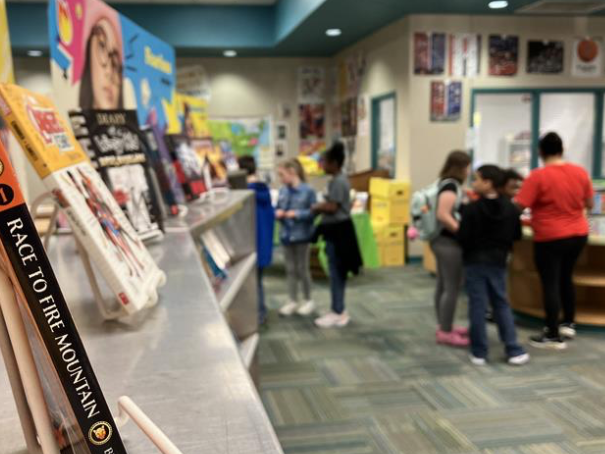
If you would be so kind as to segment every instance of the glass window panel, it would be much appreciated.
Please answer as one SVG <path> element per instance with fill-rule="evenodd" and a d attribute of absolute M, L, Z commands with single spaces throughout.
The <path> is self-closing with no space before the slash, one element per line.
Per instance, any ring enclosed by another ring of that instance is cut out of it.
<path fill-rule="evenodd" d="M 529 173 L 531 166 L 531 133 L 532 99 L 531 94 L 477 94 L 473 120 L 474 128 L 474 165 L 479 166 L 485 164 L 496 164 L 505 168 L 514 168 L 524 175 Z"/>
<path fill-rule="evenodd" d="M 582 166 L 592 175 L 592 170 L 594 143 L 595 105 L 595 95 L 591 93 L 549 93 L 541 95 L 540 103 L 540 136 L 549 132 L 556 132 L 563 138 L 566 159 Z"/>

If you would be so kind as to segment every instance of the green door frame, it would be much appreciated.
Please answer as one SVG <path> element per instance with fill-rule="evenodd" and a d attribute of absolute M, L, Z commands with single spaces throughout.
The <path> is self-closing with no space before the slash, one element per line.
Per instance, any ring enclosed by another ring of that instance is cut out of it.
<path fill-rule="evenodd" d="M 476 108 L 476 96 L 482 94 L 494 94 L 498 95 L 513 94 L 526 94 L 531 95 L 532 101 L 531 129 L 532 141 L 532 168 L 537 168 L 539 164 L 538 148 L 540 129 L 540 103 L 542 94 L 557 93 L 587 93 L 594 94 L 595 98 L 595 117 L 593 147 L 593 161 L 592 176 L 596 179 L 605 178 L 602 170 L 603 148 L 603 124 L 605 104 L 604 100 L 605 96 L 605 88 L 591 87 L 578 87 L 566 88 L 563 87 L 559 88 L 514 88 L 510 89 L 502 88 L 493 89 L 487 88 L 472 89 L 470 127 L 474 127 L 474 116 Z"/>
<path fill-rule="evenodd" d="M 396 170 L 397 150 L 397 99 L 396 92 L 391 92 L 386 94 L 378 96 L 372 98 L 371 103 L 371 164 L 373 169 L 376 170 L 378 166 L 378 153 L 380 137 L 380 111 L 379 106 L 382 101 L 389 99 L 394 99 L 394 139 L 395 143 L 394 158 L 394 171 Z"/>

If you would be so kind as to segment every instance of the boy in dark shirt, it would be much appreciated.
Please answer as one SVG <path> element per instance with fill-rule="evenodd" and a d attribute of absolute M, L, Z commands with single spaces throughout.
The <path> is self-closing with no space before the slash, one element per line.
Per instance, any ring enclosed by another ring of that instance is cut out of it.
<path fill-rule="evenodd" d="M 508 363 L 512 365 L 523 365 L 529 361 L 529 356 L 518 343 L 512 312 L 508 303 L 506 287 L 507 267 L 507 259 L 514 241 L 521 238 L 521 226 L 519 211 L 508 198 L 497 191 L 504 183 L 505 175 L 501 169 L 492 165 L 486 165 L 477 170 L 473 188 L 480 197 L 477 201 L 467 206 L 464 211 L 458 235 L 463 251 L 469 307 L 471 352 L 470 357 L 472 364 L 483 365 L 487 362 L 488 345 L 485 315 L 488 302 L 491 301 L 501 340 L 505 345 Z"/>

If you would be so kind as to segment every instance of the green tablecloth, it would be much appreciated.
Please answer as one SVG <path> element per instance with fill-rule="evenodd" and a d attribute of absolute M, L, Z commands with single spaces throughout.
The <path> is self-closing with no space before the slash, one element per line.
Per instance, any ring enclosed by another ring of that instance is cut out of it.
<path fill-rule="evenodd" d="M 365 268 L 380 268 L 379 254 L 372 227 L 369 213 L 365 213 L 353 214 L 352 219 L 354 224 L 361 253 Z M 319 249 L 319 259 L 323 269 L 327 273 L 328 268 L 327 261 L 327 257 L 325 253 L 325 243 L 322 239 L 317 245 Z M 277 220 L 276 224 L 274 241 L 276 246 L 280 244 L 279 237 L 280 224 Z"/>
<path fill-rule="evenodd" d="M 378 249 L 374 235 L 369 213 L 352 214 L 352 219 L 356 230 L 357 238 L 363 261 L 364 267 L 372 269 L 380 267 L 380 263 Z M 319 249 L 319 259 L 323 269 L 328 275 L 328 270 L 327 257 L 325 253 L 325 243 L 322 239 L 317 245 Z"/>

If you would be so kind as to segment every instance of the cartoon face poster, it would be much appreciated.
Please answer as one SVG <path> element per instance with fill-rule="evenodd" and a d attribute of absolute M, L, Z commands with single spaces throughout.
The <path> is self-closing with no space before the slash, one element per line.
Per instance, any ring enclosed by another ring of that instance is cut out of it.
<path fill-rule="evenodd" d="M 66 113 L 79 107 L 85 110 L 94 109 L 136 109 L 140 125 L 152 125 L 165 129 L 174 104 L 176 80 L 175 71 L 175 53 L 173 48 L 123 16 L 100 0 L 50 0 L 49 5 L 49 21 L 51 68 L 54 91 L 61 110 Z"/>

